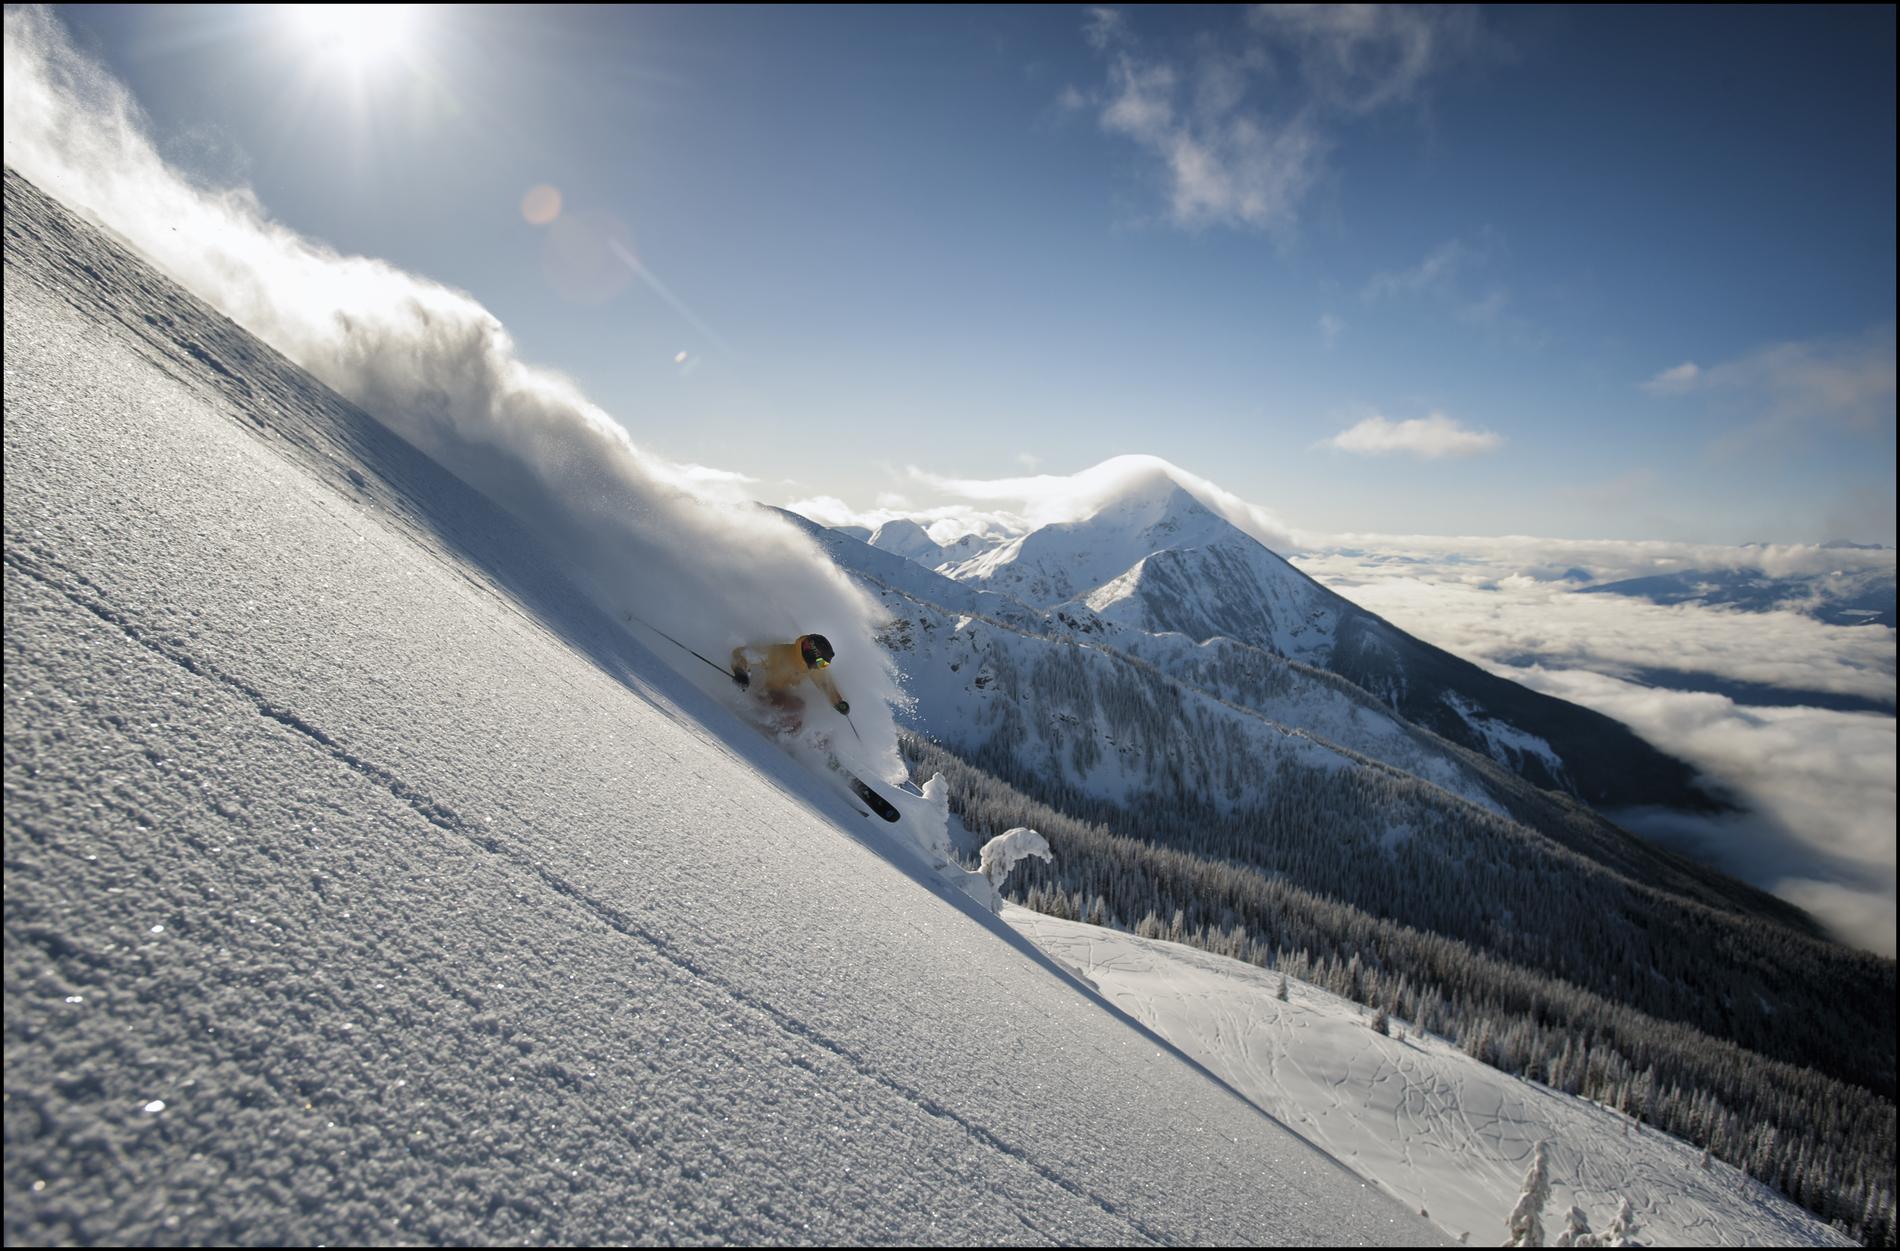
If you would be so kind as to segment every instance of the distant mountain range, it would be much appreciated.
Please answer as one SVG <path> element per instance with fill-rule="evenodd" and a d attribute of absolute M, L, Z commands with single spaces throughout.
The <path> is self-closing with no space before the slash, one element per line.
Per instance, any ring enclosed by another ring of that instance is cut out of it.
<path fill-rule="evenodd" d="M 937 544 L 919 524 L 908 519 L 897 519 L 886 523 L 865 537 L 871 546 L 902 556 L 931 569 L 968 560 L 994 544 L 994 540 L 975 534 L 967 534 L 947 544 Z"/>
<path fill-rule="evenodd" d="M 1806 575 L 1771 575 L 1753 570 L 1703 569 L 1633 578 L 1578 589 L 1578 593 L 1606 593 L 1640 598 L 1661 604 L 1693 603 L 1756 612 L 1783 610 L 1801 612 L 1831 624 L 1850 626 L 1874 625 L 1896 627 L 1896 584 L 1893 570 L 1848 570 Z M 1829 545 L 1865 551 L 1865 545 Z"/>
<path fill-rule="evenodd" d="M 889 523 L 872 538 L 882 554 L 906 558 L 917 573 L 866 569 L 863 552 L 833 549 L 834 558 L 928 603 L 993 618 L 1034 634 L 1049 629 L 1095 637 L 1100 644 L 1178 675 L 1211 667 L 1209 657 L 1234 648 L 1336 674 L 1414 726 L 1489 757 L 1539 787 L 1567 791 L 1596 806 L 1649 805 L 1703 809 L 1715 806 L 1688 765 L 1655 749 L 1614 719 L 1522 687 L 1422 641 L 1327 589 L 1215 513 L 1161 470 L 1133 481 L 1084 519 L 1042 527 L 957 561 L 915 527 Z"/>

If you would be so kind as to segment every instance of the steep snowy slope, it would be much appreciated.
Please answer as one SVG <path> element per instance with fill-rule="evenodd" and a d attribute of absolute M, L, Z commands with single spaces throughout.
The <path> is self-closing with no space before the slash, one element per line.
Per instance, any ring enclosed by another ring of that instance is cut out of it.
<path fill-rule="evenodd" d="M 983 914 L 941 891 L 844 803 L 596 612 L 513 521 L 353 408 L 7 173 L 6 222 L 6 1230 L 8 1242 L 767 1241 L 1431 1242 L 1436 1233 L 1075 988 Z"/>
<path fill-rule="evenodd" d="M 1372 1031 L 1365 1008 L 1291 978 L 1285 1002 L 1276 997 L 1279 977 L 1255 966 L 1161 940 L 1146 939 L 1008 906 L 1004 919 L 1090 981 L 1104 997 L 1196 1057 L 1254 1102 L 1421 1212 L 1450 1235 L 1480 1246 L 1500 1242 L 1535 1146 L 1548 1143 L 1551 1186 L 1544 1226 L 1554 1234 L 1574 1203 L 1603 1231 L 1627 1199 L 1636 1218 L 1635 1240 L 1648 1246 L 1853 1246 L 1851 1241 L 1764 1185 L 1722 1161 L 1704 1162 L 1698 1148 L 1587 1100 L 1501 1073 L 1436 1037 L 1396 1021 L 1394 1037 Z"/>
<path fill-rule="evenodd" d="M 1496 759 L 1538 786 L 1565 789 L 1599 805 L 1653 804 L 1706 809 L 1711 803 L 1687 765 L 1654 749 L 1616 720 L 1517 685 L 1411 636 L 1326 589 L 1204 505 L 1161 469 L 1136 478 L 1081 521 L 1047 525 L 943 572 L 970 585 L 1017 598 L 1036 608 L 1085 607 L 1102 619 L 1149 633 L 1179 632 L 1195 643 L 1223 636 L 1290 659 L 1331 670 L 1378 697 L 1412 723 Z"/>

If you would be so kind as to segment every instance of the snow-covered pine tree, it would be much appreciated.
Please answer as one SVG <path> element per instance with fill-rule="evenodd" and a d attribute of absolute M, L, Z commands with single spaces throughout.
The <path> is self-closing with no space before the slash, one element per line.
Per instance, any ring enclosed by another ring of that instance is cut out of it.
<path fill-rule="evenodd" d="M 1579 1206 L 1572 1205 L 1567 1213 L 1566 1228 L 1558 1234 L 1552 1245 L 1556 1247 L 1589 1248 L 1599 1246 L 1599 1241 L 1590 1229 L 1587 1217 Z"/>
<path fill-rule="evenodd" d="M 1540 1216 L 1549 1196 L 1549 1181 L 1547 1173 L 1547 1143 L 1539 1142 L 1534 1149 L 1533 1161 L 1525 1176 L 1522 1192 L 1508 1219 L 1509 1238 L 1505 1247 L 1541 1247 L 1546 1242 Z"/>
<path fill-rule="evenodd" d="M 1637 1226 L 1637 1218 L 1629 1199 L 1626 1195 L 1621 1200 L 1619 1211 L 1603 1236 L 1603 1244 L 1607 1246 L 1620 1247 L 1638 1245 L 1633 1241 Z"/>

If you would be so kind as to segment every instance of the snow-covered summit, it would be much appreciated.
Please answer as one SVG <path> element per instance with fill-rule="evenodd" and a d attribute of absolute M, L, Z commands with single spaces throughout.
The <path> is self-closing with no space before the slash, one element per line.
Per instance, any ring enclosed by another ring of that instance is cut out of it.
<path fill-rule="evenodd" d="M 1217 636 L 1233 638 L 1306 663 L 1329 663 L 1343 602 L 1203 502 L 1160 467 L 1135 475 L 1082 519 L 1042 527 L 944 572 L 950 577 L 1045 608 L 1076 602 L 1104 619 L 1151 633 L 1178 632 L 1198 643 Z"/>
<path fill-rule="evenodd" d="M 949 576 L 989 590 L 1011 595 L 1041 609 L 1084 598 L 1157 551 L 1251 540 L 1159 469 L 1137 476 L 1083 519 L 1045 525 L 945 571 Z"/>
<path fill-rule="evenodd" d="M 947 543 L 939 544 L 921 524 L 909 518 L 897 518 L 886 522 L 868 535 L 852 534 L 875 548 L 893 553 L 933 570 L 971 560 L 997 544 L 995 537 L 972 532 L 963 534 Z M 840 533 L 852 533 L 850 529 L 839 528 Z"/>
<path fill-rule="evenodd" d="M 936 564 L 941 548 L 916 521 L 906 518 L 898 518 L 881 524 L 867 539 L 871 546 L 932 566 Z"/>

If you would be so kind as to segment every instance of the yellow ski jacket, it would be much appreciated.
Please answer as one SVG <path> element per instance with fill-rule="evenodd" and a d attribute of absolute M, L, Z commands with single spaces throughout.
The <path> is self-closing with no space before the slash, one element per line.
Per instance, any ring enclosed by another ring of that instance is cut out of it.
<path fill-rule="evenodd" d="M 809 669 L 804 660 L 799 639 L 794 642 L 734 648 L 732 654 L 733 672 L 746 674 L 751 683 L 762 687 L 761 693 L 769 697 L 789 697 L 801 681 L 808 680 L 824 694 L 829 704 L 835 707 L 844 701 L 828 669 Z"/>

